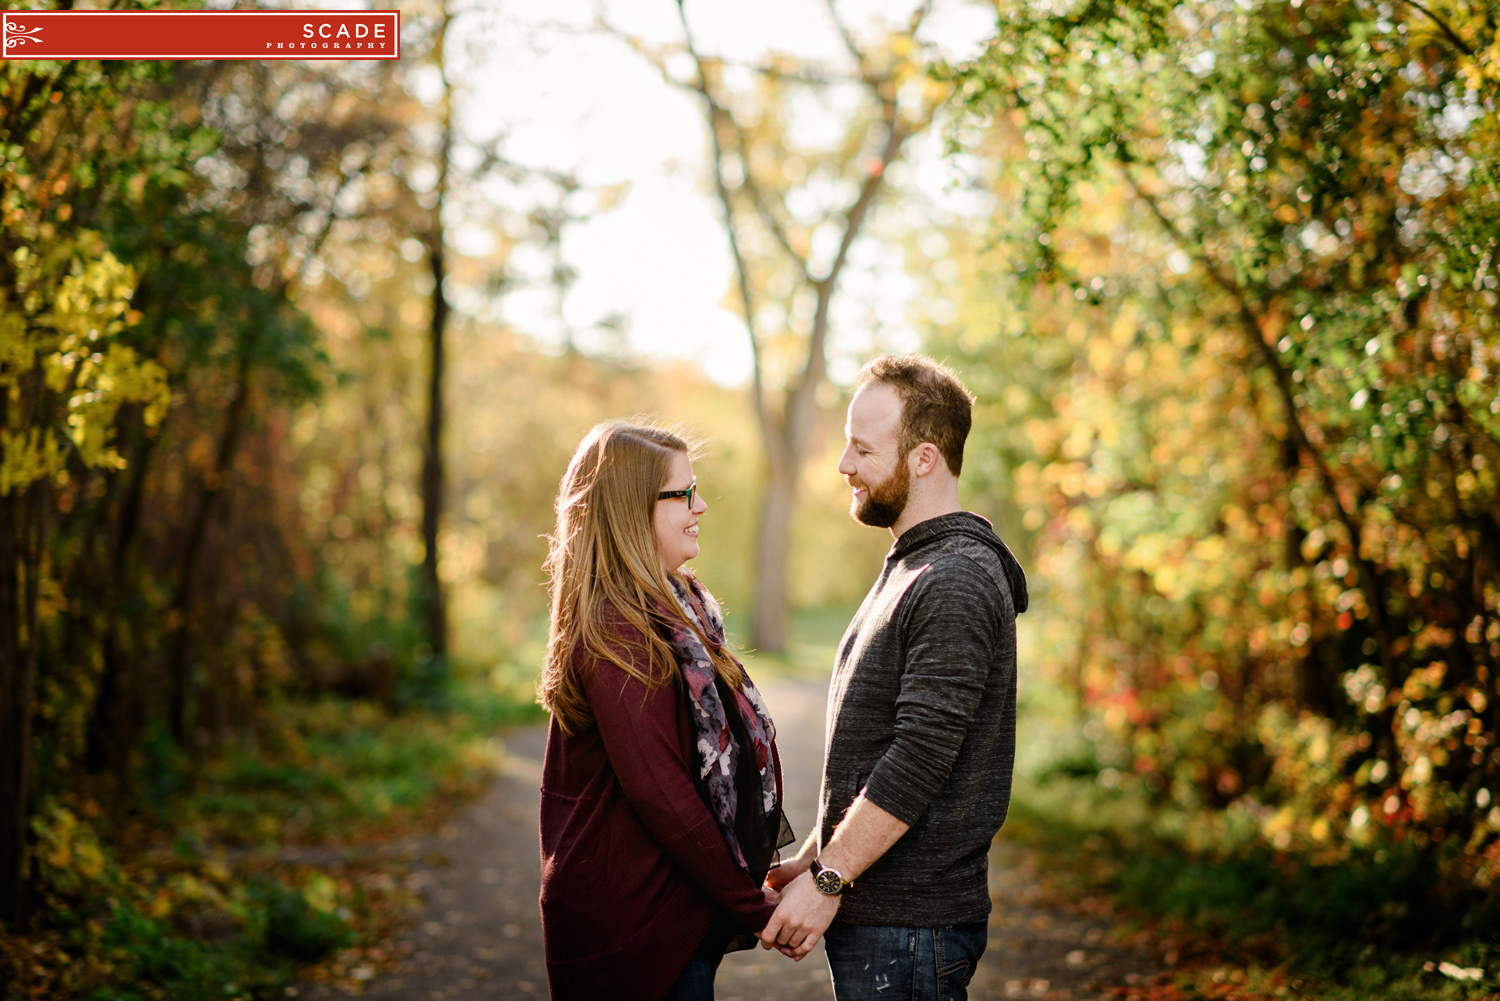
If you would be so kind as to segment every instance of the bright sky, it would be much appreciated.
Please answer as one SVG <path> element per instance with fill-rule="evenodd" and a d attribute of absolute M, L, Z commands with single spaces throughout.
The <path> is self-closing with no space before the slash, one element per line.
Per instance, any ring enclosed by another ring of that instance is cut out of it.
<path fill-rule="evenodd" d="M 638 354 L 696 360 L 714 380 L 731 385 L 749 380 L 750 348 L 743 323 L 734 311 L 732 268 L 717 200 L 710 195 L 707 141 L 702 107 L 695 95 L 665 83 L 645 59 L 617 40 L 589 30 L 596 8 L 586 0 L 521 0 L 459 33 L 469 43 L 474 69 L 460 68 L 455 77 L 469 82 L 464 127 L 471 136 L 506 131 L 505 153 L 516 162 L 574 172 L 589 189 L 626 184 L 626 194 L 613 209 L 566 228 L 562 252 L 578 275 L 563 312 L 582 347 L 604 341 L 597 323 L 612 314 L 626 317 L 627 345 Z M 774 50 L 838 62 L 847 58 L 823 4 L 813 0 L 758 0 L 754 3 L 688 0 L 687 13 L 701 51 L 751 62 Z M 842 309 L 834 316 L 834 376 L 874 347 L 876 325 L 881 345 L 909 346 L 913 336 L 903 323 L 906 291 L 898 260 L 872 240 L 863 240 L 841 287 Z M 971 54 L 993 30 L 993 8 L 960 0 L 937 0 L 921 34 L 954 58 Z M 662 43 L 682 39 L 675 0 L 603 0 L 610 22 L 635 35 Z M 541 287 L 510 292 L 502 307 L 506 320 L 544 345 L 561 343 L 555 291 Z M 900 174 L 935 199 L 943 200 L 953 174 L 936 136 L 907 150 L 912 165 Z M 906 21 L 916 0 L 840 0 L 839 11 L 858 36 Z M 552 261 L 541 252 L 522 252 L 514 263 L 530 275 L 549 274 Z"/>

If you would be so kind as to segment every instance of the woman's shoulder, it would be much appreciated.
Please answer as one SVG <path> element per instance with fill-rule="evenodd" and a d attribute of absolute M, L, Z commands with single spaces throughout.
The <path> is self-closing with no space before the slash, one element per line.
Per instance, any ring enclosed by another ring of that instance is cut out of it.
<path fill-rule="evenodd" d="M 652 645 L 646 632 L 653 627 L 646 613 L 640 610 L 631 615 L 610 601 L 598 605 L 594 622 L 596 643 L 576 642 L 572 652 L 572 661 L 576 667 L 583 668 L 606 665 L 619 669 L 618 664 L 612 663 L 615 657 L 625 661 L 645 673 L 652 659 Z M 612 656 L 605 655 L 597 643 L 602 643 Z"/>
<path fill-rule="evenodd" d="M 613 601 L 604 601 L 599 604 L 596 614 L 596 624 L 609 640 L 632 644 L 644 642 L 646 637 L 646 628 L 650 628 L 648 613 L 643 609 L 632 609 L 628 612 Z"/>

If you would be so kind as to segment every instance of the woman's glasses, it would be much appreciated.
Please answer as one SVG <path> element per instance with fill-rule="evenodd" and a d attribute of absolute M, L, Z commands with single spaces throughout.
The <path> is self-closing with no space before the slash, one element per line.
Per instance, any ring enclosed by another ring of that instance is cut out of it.
<path fill-rule="evenodd" d="M 658 496 L 658 500 L 662 500 L 680 497 L 685 497 L 687 501 L 687 505 L 691 509 L 696 488 L 696 476 L 694 476 L 689 487 L 683 490 L 663 491 L 659 492 Z"/>

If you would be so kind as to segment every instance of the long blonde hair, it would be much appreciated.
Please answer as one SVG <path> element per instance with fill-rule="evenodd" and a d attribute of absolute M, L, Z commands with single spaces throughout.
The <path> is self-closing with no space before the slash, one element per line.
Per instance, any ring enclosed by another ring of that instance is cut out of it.
<path fill-rule="evenodd" d="M 669 473 L 673 451 L 691 456 L 691 445 L 675 432 L 648 424 L 607 421 L 593 427 L 578 447 L 562 479 L 555 504 L 556 522 L 545 567 L 549 575 L 551 614 L 548 649 L 539 701 L 570 735 L 594 722 L 583 677 L 569 667 L 576 650 L 614 665 L 653 689 L 681 676 L 674 652 L 656 627 L 663 622 L 662 610 L 678 608 L 652 527 L 655 505 Z M 611 610 L 645 637 L 648 669 L 643 672 L 621 654 L 618 630 L 606 621 Z M 743 686 L 743 672 L 735 659 L 704 641 L 720 677 L 737 689 Z"/>

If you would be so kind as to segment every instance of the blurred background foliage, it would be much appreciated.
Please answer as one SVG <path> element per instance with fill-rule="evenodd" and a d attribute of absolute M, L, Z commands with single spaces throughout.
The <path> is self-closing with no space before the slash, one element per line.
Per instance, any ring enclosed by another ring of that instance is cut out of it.
<path fill-rule="evenodd" d="M 960 90 L 966 113 L 949 133 L 955 152 L 987 151 L 997 195 L 1014 208 L 976 249 L 991 262 L 955 280 L 966 308 L 942 334 L 1009 435 L 997 452 L 995 486 L 1023 519 L 1051 608 L 1067 638 L 1054 657 L 1076 698 L 1084 739 L 1051 767 L 1146 799 L 1158 834 L 1222 865 L 1251 857 L 1284 860 L 1314 892 L 1297 903 L 1263 901 L 1282 926 L 1317 915 L 1324 933 L 1414 941 L 1493 928 L 1500 862 L 1495 674 L 1500 665 L 1500 406 L 1494 262 L 1500 206 L 1495 6 L 1290 2 L 1000 5 L 1001 28 L 983 58 L 942 71 Z M 1386 888 L 1373 903 L 1336 887 L 1353 871 Z M 1320 893 L 1350 906 L 1336 917 L 1309 901 Z"/>
<path fill-rule="evenodd" d="M 421 76 L 441 62 L 446 7 L 403 7 L 407 53 L 400 63 L 5 63 L 0 78 L 0 757 L 0 956 L 24 996 L 234 997 L 273 993 L 299 962 L 381 937 L 395 891 L 356 872 L 306 865 L 295 852 L 416 830 L 483 785 L 502 724 L 538 717 L 531 698 L 545 633 L 542 563 L 556 482 L 579 437 L 600 418 L 640 414 L 681 423 L 706 442 L 696 470 L 710 505 L 698 568 L 748 642 L 771 462 L 752 390 L 717 386 L 694 367 L 575 347 L 544 351 L 491 306 L 523 281 L 510 256 L 522 246 L 553 255 L 568 212 L 607 211 L 611 196 L 452 137 Z M 1021 835 L 1094 853 L 1107 886 L 1163 919 L 1234 937 L 1306 932 L 1342 964 L 1368 961 L 1366 946 L 1462 946 L 1461 960 L 1493 966 L 1500 846 L 1497 670 L 1500 666 L 1499 138 L 1494 111 L 1500 60 L 1495 4 L 1285 1 L 1001 3 L 994 39 L 977 59 L 912 75 L 931 55 L 898 33 L 886 40 L 901 78 L 856 80 L 893 116 L 902 83 L 969 173 L 965 213 L 941 208 L 892 168 L 862 237 L 904 260 L 923 349 L 955 366 L 979 397 L 964 496 L 1022 555 L 1039 597 L 1026 648 L 1027 791 L 1015 813 Z M 739 83 L 710 62 L 719 126 L 738 163 L 704 176 L 765 230 L 745 236 L 745 281 L 764 316 L 768 380 L 791 401 L 811 373 L 785 579 L 794 660 L 821 657 L 878 569 L 889 539 L 850 522 L 836 474 L 844 403 L 813 325 L 821 301 L 813 231 L 860 191 L 859 153 L 892 133 L 855 115 L 830 161 L 836 196 L 797 217 L 799 185 L 822 168 L 786 142 L 787 118 L 828 98 L 826 81 L 777 59 Z M 452 637 L 434 637 L 423 593 L 423 471 L 433 308 L 451 304 L 437 563 Z M 489 239 L 451 246 L 431 221 L 441 198 Z"/>

